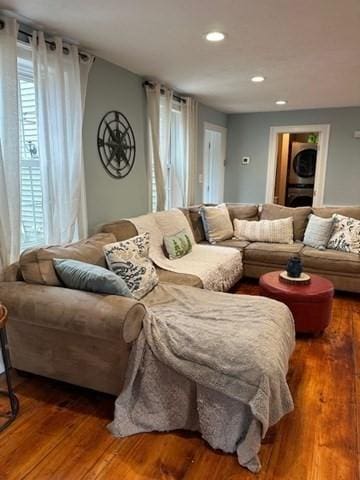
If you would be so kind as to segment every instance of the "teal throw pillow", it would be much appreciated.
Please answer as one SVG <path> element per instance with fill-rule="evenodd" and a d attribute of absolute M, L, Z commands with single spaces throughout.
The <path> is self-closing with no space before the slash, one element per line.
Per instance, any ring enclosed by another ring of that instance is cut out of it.
<path fill-rule="evenodd" d="M 192 248 L 192 244 L 190 239 L 185 229 L 175 234 L 164 237 L 164 245 L 169 259 L 178 259 L 191 252 Z"/>
<path fill-rule="evenodd" d="M 54 267 L 58 276 L 65 286 L 74 289 L 88 291 L 96 293 L 100 293 L 130 297 L 133 297 L 125 281 L 114 273 L 102 267 L 71 259 L 53 259 Z"/>

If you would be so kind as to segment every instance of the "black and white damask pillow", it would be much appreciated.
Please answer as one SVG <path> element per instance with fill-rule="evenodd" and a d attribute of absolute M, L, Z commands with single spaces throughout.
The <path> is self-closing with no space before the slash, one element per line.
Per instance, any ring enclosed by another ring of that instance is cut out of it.
<path fill-rule="evenodd" d="M 327 248 L 332 249 L 359 254 L 360 254 L 360 220 L 338 214 L 334 214 L 333 219 L 334 223 L 332 233 L 328 243 Z"/>
<path fill-rule="evenodd" d="M 129 239 L 109 244 L 104 247 L 104 253 L 109 269 L 121 277 L 126 283 L 130 291 L 136 299 L 140 299 L 150 291 L 158 284 L 158 278 L 155 267 L 149 257 L 150 237 L 150 233 L 145 233 Z"/>

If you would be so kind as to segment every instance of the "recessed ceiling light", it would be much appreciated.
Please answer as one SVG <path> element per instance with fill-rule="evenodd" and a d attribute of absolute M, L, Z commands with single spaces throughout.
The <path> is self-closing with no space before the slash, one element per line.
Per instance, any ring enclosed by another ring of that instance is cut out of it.
<path fill-rule="evenodd" d="M 251 81 L 255 83 L 259 83 L 264 81 L 265 79 L 265 77 L 263 76 L 255 76 L 251 78 Z"/>
<path fill-rule="evenodd" d="M 287 100 L 278 100 L 274 103 L 276 103 L 276 105 L 286 105 L 288 103 Z"/>
<path fill-rule="evenodd" d="M 211 31 L 213 32 L 208 32 L 205 36 L 206 40 L 210 41 L 211 42 L 219 42 L 225 39 L 225 34 L 221 32 L 217 31 Z"/>

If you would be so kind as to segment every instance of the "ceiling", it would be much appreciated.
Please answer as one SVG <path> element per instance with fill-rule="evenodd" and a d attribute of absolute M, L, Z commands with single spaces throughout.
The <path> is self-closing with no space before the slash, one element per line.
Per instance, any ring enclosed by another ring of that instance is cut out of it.
<path fill-rule="evenodd" d="M 347 106 L 360 106 L 360 4 L 359 0 L 169 0 L 0 0 L 0 8 L 11 10 L 51 32 L 59 33 L 76 41 L 97 55 L 140 75 L 158 79 L 181 92 L 194 95 L 204 103 L 225 112 L 249 112 Z M 214 29 L 226 32 L 226 40 L 218 44 L 206 43 L 202 34 Z M 264 75 L 267 80 L 261 84 L 253 84 L 249 79 L 254 75 Z M 274 102 L 278 99 L 287 99 L 288 105 L 277 107 Z"/>

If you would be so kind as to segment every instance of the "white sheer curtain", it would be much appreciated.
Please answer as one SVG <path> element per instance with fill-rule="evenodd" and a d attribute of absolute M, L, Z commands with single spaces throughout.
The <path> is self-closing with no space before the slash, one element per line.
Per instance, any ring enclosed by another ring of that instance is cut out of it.
<path fill-rule="evenodd" d="M 194 99 L 190 97 L 186 97 L 183 105 L 182 106 L 182 111 L 185 135 L 185 147 L 186 169 L 185 206 L 193 205 L 195 202 L 195 190 L 197 182 L 197 167 L 198 145 L 198 102 Z"/>
<path fill-rule="evenodd" d="M 150 190 L 151 192 L 155 187 L 156 195 L 152 195 L 151 201 L 152 205 L 152 210 L 156 210 L 160 211 L 165 209 L 167 201 L 167 165 L 169 158 L 171 117 L 172 99 L 173 94 L 171 90 L 162 88 L 160 83 L 145 86 L 147 102 L 148 134 L 148 171 Z M 151 184 L 154 177 L 155 185 Z"/>
<path fill-rule="evenodd" d="M 64 243 L 73 241 L 77 237 L 83 238 L 87 233 L 82 136 L 83 110 L 87 78 L 92 60 L 90 56 L 87 65 L 80 65 L 78 48 L 73 45 L 66 45 L 66 50 L 61 38 L 55 38 L 55 49 L 50 49 L 46 43 L 43 32 L 33 32 L 31 44 L 35 87 L 37 98 L 37 111 L 39 135 L 39 151 L 43 188 L 44 219 L 46 243 Z"/>
<path fill-rule="evenodd" d="M 157 211 L 167 208 L 186 206 L 195 203 L 198 124 L 198 102 L 190 97 L 179 99 L 174 95 L 173 91 L 156 83 L 149 85 L 145 85 L 147 101 L 147 107 L 149 134 L 148 152 L 149 152 L 148 164 L 149 180 L 151 179 L 150 189 L 152 193 L 152 209 Z"/>
<path fill-rule="evenodd" d="M 0 18 L 4 23 L 4 27 L 0 32 L 0 279 L 3 269 L 18 258 L 20 249 L 20 174 L 19 141 L 18 98 L 17 73 L 17 37 L 18 25 L 14 19 Z"/>

